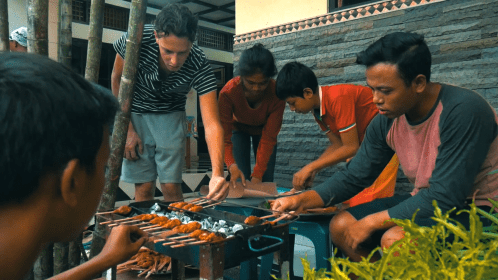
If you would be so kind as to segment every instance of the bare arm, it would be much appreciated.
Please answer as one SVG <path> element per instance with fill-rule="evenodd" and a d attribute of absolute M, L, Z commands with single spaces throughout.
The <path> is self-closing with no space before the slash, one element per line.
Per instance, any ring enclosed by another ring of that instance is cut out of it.
<path fill-rule="evenodd" d="M 50 278 L 51 280 L 68 279 L 80 280 L 87 279 L 91 279 L 111 267 L 127 260 L 134 255 L 147 240 L 146 234 L 136 226 L 125 226 L 121 225 L 113 229 L 101 253 L 85 263 L 81 265 Z M 132 237 L 137 237 L 136 241 L 132 241 Z"/>
<path fill-rule="evenodd" d="M 314 190 L 310 190 L 297 195 L 280 198 L 275 201 L 271 209 L 284 212 L 289 211 L 294 211 L 298 214 L 304 210 L 308 209 L 324 207 L 324 203 L 318 193 Z"/>
<path fill-rule="evenodd" d="M 138 144 L 138 151 L 141 155 L 143 152 L 143 146 L 142 142 L 140 138 L 134 129 L 132 124 L 130 120 L 128 131 L 127 139 L 125 148 L 124 157 L 129 160 L 135 160 L 139 159 L 136 148 Z M 124 59 L 118 54 L 116 54 L 114 65 L 111 77 L 111 86 L 113 95 L 118 98 L 121 79 L 123 71 L 124 65 Z"/>
<path fill-rule="evenodd" d="M 210 155 L 213 173 L 210 184 L 210 191 L 207 197 L 216 200 L 225 198 L 228 193 L 228 184 L 225 184 L 224 175 L 224 132 L 220 121 L 216 91 L 212 91 L 199 97 L 202 118 L 205 128 L 205 135 L 209 153 Z"/>
<path fill-rule="evenodd" d="M 348 131 L 340 134 L 340 138 L 332 133 L 328 133 L 327 135 L 331 144 L 318 159 L 308 164 L 295 174 L 293 180 L 293 186 L 297 189 L 302 189 L 307 179 L 314 173 L 326 167 L 334 165 L 342 161 L 345 161 L 349 158 L 355 155 L 359 148 L 359 139 L 356 126 Z"/>

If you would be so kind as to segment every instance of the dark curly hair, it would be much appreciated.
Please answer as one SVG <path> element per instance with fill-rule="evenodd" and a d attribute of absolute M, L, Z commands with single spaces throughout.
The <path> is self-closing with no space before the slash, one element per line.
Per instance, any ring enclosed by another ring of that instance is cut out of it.
<path fill-rule="evenodd" d="M 190 42 L 194 42 L 196 38 L 197 29 L 198 25 L 198 20 L 187 7 L 179 4 L 170 4 L 162 8 L 161 12 L 158 14 L 154 23 L 156 32 L 157 32 L 159 37 L 166 36 L 172 34 L 178 37 L 184 37 L 188 38 Z"/>

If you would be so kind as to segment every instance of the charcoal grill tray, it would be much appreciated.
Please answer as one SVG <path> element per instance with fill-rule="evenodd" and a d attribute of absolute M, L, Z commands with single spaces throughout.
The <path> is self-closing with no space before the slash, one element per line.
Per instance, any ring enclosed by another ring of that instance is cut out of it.
<path fill-rule="evenodd" d="M 235 236 L 227 239 L 223 242 L 213 243 L 209 243 L 201 245 L 191 245 L 183 247 L 173 248 L 170 246 L 162 246 L 163 242 L 154 243 L 149 241 L 145 246 L 156 251 L 196 267 L 200 267 L 202 258 L 200 255 L 200 246 L 219 246 L 218 250 L 224 250 L 224 268 L 226 269 L 234 267 L 245 261 L 280 250 L 282 250 L 283 256 L 288 256 L 288 226 L 289 222 L 282 222 L 273 227 L 268 224 L 264 225 L 248 226 L 244 224 L 245 216 L 223 211 L 207 208 L 198 213 L 190 212 L 189 214 L 193 219 L 204 218 L 209 216 L 216 220 L 224 220 L 230 223 L 235 223 L 245 225 L 245 229 L 238 231 Z M 147 201 L 131 203 L 128 205 L 133 209 L 129 215 L 149 213 L 148 209 L 156 203 L 162 207 L 166 207 L 170 204 L 156 200 L 152 201 Z M 281 238 L 284 244 L 274 247 L 270 247 L 276 243 L 274 239 L 261 237 L 257 242 L 253 240 L 251 244 L 253 248 L 270 248 L 255 252 L 249 248 L 249 238 L 263 235 Z M 270 211 L 264 211 L 270 213 Z"/>

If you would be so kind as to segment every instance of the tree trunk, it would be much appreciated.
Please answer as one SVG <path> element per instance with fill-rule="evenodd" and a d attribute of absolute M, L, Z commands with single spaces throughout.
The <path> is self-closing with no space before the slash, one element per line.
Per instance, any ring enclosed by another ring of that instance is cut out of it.
<path fill-rule="evenodd" d="M 71 50 L 72 48 L 72 0 L 59 0 L 59 8 L 58 31 L 58 61 L 69 68 L 71 68 L 71 64 L 72 54 Z"/>
<path fill-rule="evenodd" d="M 128 41 L 126 45 L 126 57 L 118 97 L 121 109 L 116 115 L 111 143 L 111 153 L 108 163 L 109 169 L 106 175 L 106 183 L 99 207 L 99 211 L 104 211 L 114 208 L 116 193 L 119 183 L 124 150 L 130 118 L 131 110 L 130 112 L 134 91 L 134 87 L 136 79 L 136 73 L 138 62 L 146 11 L 147 4 L 147 0 L 132 0 L 130 12 L 130 16 L 128 32 Z M 102 218 L 98 215 L 96 218 L 96 228 L 92 242 L 91 253 L 92 257 L 98 254 L 102 249 L 105 243 L 104 237 L 106 230 L 106 226 L 101 226 Z"/>
<path fill-rule="evenodd" d="M 0 52 L 3 51 L 9 51 L 10 47 L 9 46 L 9 32 L 8 11 L 8 7 L 7 0 L 0 0 Z"/>
<path fill-rule="evenodd" d="M 101 52 L 102 40 L 103 26 L 104 8 L 105 0 L 91 0 L 90 17 L 90 22 L 88 42 L 87 61 L 86 60 L 85 78 L 91 82 L 98 83 L 99 72 L 100 66 Z"/>
<path fill-rule="evenodd" d="M 27 17 L 28 21 L 27 30 L 27 50 L 31 53 L 35 53 L 43 55 L 48 56 L 48 0 L 29 0 L 28 2 Z"/>
<path fill-rule="evenodd" d="M 53 243 L 49 243 L 45 249 L 41 252 L 34 266 L 34 279 L 37 280 L 44 280 L 53 276 L 53 248 L 54 244 Z"/>
<path fill-rule="evenodd" d="M 76 240 L 70 242 L 69 245 L 68 264 L 70 269 L 77 266 L 81 263 L 81 259 L 82 253 L 79 245 L 82 241 L 82 232 L 76 239 Z"/>

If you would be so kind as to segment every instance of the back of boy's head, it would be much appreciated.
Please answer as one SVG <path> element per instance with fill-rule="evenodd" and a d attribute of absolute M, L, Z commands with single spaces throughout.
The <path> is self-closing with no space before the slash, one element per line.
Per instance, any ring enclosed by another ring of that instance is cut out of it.
<path fill-rule="evenodd" d="M 313 71 L 308 67 L 301 63 L 297 62 L 288 62 L 279 72 L 276 82 L 276 94 L 279 99 L 284 100 L 291 97 L 299 97 L 304 98 L 303 90 L 306 88 L 310 88 L 315 94 L 318 89 L 318 82 L 316 77 Z"/>
<path fill-rule="evenodd" d="M 357 63 L 366 66 L 367 68 L 375 65 L 381 63 L 396 65 L 400 74 L 406 85 L 410 85 L 416 76 L 422 73 L 426 78 L 427 82 L 430 82 L 431 58 L 430 50 L 424 40 L 424 36 L 415 33 L 403 32 L 397 32 L 386 35 L 372 44 L 364 51 L 360 52 L 357 56 Z"/>
<path fill-rule="evenodd" d="M 261 44 L 259 43 L 252 47 L 243 51 L 239 61 L 239 69 L 240 75 L 244 77 L 253 75 L 259 72 L 261 72 L 265 77 L 270 78 L 277 74 L 277 70 L 274 58 L 272 53 Z"/>
<path fill-rule="evenodd" d="M 102 143 L 104 127 L 112 122 L 119 106 L 116 99 L 108 90 L 90 83 L 80 76 L 58 63 L 46 57 L 31 54 L 0 52 L 0 205 L 11 203 L 21 203 L 35 192 L 39 186 L 40 179 L 47 174 L 61 174 L 69 161 L 76 158 L 88 172 L 94 172 L 96 155 Z"/>

